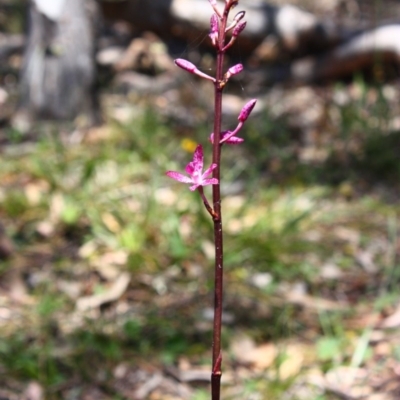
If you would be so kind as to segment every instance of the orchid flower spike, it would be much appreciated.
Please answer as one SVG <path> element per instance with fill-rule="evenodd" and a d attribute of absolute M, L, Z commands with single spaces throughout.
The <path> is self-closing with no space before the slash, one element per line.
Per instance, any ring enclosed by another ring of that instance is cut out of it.
<path fill-rule="evenodd" d="M 174 60 L 174 62 L 177 66 L 185 70 L 190 73 L 197 75 L 201 77 L 212 81 L 215 82 L 215 78 L 212 77 L 200 71 L 194 64 L 187 60 L 183 59 L 178 59 Z"/>
<path fill-rule="evenodd" d="M 213 184 L 212 185 L 218 184 L 218 179 L 214 178 L 207 178 L 217 166 L 217 164 L 212 164 L 203 174 L 203 166 L 204 162 L 203 149 L 201 145 L 198 145 L 195 150 L 193 157 L 193 161 L 186 166 L 185 170 L 190 177 L 184 175 L 178 172 L 174 171 L 170 171 L 166 172 L 166 175 L 173 179 L 183 183 L 193 184 L 189 189 L 193 191 L 202 186 Z"/>

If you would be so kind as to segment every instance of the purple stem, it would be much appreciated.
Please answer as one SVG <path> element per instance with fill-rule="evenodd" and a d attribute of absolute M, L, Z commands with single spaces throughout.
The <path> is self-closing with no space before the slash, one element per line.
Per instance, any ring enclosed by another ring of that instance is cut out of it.
<path fill-rule="evenodd" d="M 223 233 L 221 209 L 220 178 L 221 144 L 220 145 L 221 133 L 222 111 L 223 74 L 225 33 L 230 6 L 226 5 L 219 25 L 218 49 L 217 56 L 216 81 L 214 84 L 214 126 L 213 161 L 217 166 L 213 172 L 213 177 L 217 179 L 219 183 L 213 186 L 213 208 L 215 215 L 213 219 L 214 223 L 215 264 L 214 287 L 214 313 L 213 334 L 212 357 L 211 392 L 211 396 L 212 400 L 220 400 L 221 365 L 222 361 L 221 344 L 222 311 L 223 289 Z"/>

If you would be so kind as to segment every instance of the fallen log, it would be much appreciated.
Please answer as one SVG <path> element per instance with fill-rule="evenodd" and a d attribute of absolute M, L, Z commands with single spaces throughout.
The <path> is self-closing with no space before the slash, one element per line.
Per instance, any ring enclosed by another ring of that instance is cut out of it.
<path fill-rule="evenodd" d="M 311 56 L 298 60 L 292 63 L 286 74 L 281 73 L 280 80 L 285 81 L 289 80 L 296 83 L 306 84 L 323 82 L 346 78 L 350 76 L 356 72 L 379 67 L 379 74 L 385 74 L 385 71 L 393 74 L 399 76 L 398 69 L 400 65 L 400 43 L 398 39 L 400 36 L 400 24 L 378 27 L 375 29 L 358 34 L 347 41 L 329 51 L 319 55 Z M 271 74 L 269 74 L 267 79 L 271 79 Z"/>
<path fill-rule="evenodd" d="M 383 68 L 396 64 L 398 69 L 400 62 L 400 44 L 398 39 L 400 36 L 400 25 L 379 27 L 371 31 L 368 31 L 356 36 L 347 42 L 336 48 L 324 56 L 316 59 L 308 74 L 301 76 L 295 77 L 304 81 L 320 81 L 337 79 L 369 67 L 379 66 Z M 296 64 L 293 69 L 296 70 Z"/>

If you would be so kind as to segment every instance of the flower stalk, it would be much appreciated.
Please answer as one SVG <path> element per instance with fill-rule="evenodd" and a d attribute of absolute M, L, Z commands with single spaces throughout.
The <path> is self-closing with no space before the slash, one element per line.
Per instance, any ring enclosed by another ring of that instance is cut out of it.
<path fill-rule="evenodd" d="M 224 57 L 226 52 L 233 44 L 246 26 L 246 21 L 242 21 L 245 15 L 243 11 L 237 13 L 232 22 L 228 25 L 229 12 L 238 4 L 239 0 L 225 0 L 224 10 L 220 11 L 216 0 L 209 0 L 213 13 L 210 20 L 210 31 L 209 36 L 212 44 L 215 48 L 217 53 L 215 78 L 208 75 L 199 70 L 196 66 L 187 60 L 179 59 L 175 60 L 175 64 L 188 72 L 213 82 L 214 86 L 214 118 L 213 131 L 209 139 L 212 144 L 212 162 L 209 168 L 203 173 L 204 158 L 202 145 L 198 145 L 193 156 L 193 161 L 188 164 L 185 169 L 188 176 L 175 171 L 168 171 L 166 175 L 180 182 L 191 184 L 189 189 L 193 191 L 197 190 L 202 198 L 205 208 L 213 220 L 214 228 L 215 261 L 214 276 L 214 310 L 211 377 L 211 400 L 220 400 L 220 390 L 222 357 L 221 342 L 223 295 L 223 231 L 220 181 L 221 183 L 221 151 L 224 144 L 240 144 L 245 140 L 236 136 L 248 118 L 256 103 L 255 98 L 244 105 L 238 117 L 239 123 L 233 131 L 227 130 L 222 132 L 222 106 L 223 90 L 231 77 L 243 71 L 243 64 L 237 64 L 224 71 Z M 207 185 L 212 185 L 212 203 L 208 201 L 203 189 Z M 231 32 L 231 37 L 227 43 L 227 32 Z M 207 177 L 212 174 L 211 178 Z"/>

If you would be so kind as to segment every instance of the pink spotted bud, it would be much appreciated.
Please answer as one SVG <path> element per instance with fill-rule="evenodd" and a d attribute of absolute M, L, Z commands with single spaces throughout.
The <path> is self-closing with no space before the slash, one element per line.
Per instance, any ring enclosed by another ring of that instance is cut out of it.
<path fill-rule="evenodd" d="M 233 30 L 232 35 L 233 37 L 237 37 L 244 29 L 246 25 L 246 21 L 240 21 L 235 27 Z"/>
<path fill-rule="evenodd" d="M 240 11 L 242 12 L 238 12 L 234 18 L 234 22 L 235 20 L 237 24 L 240 20 L 242 20 L 245 15 L 245 11 Z"/>
<path fill-rule="evenodd" d="M 202 72 L 192 63 L 184 59 L 176 59 L 174 61 L 177 66 L 191 73 L 201 77 L 205 79 L 210 80 L 215 83 L 215 78 L 212 77 Z"/>
<path fill-rule="evenodd" d="M 236 64 L 228 69 L 227 73 L 225 75 L 225 80 L 228 80 L 231 76 L 236 75 L 243 71 L 243 65 L 241 64 Z"/>
<path fill-rule="evenodd" d="M 210 32 L 209 36 L 213 44 L 215 47 L 218 41 L 219 29 L 218 20 L 218 16 L 215 14 L 214 13 L 211 17 L 210 24 Z"/>
<path fill-rule="evenodd" d="M 252 99 L 247 103 L 245 105 L 242 109 L 239 115 L 238 120 L 243 123 L 246 121 L 253 109 L 257 101 L 256 99 Z"/>
<path fill-rule="evenodd" d="M 240 11 L 242 12 L 237 13 L 232 22 L 225 30 L 225 32 L 227 32 L 236 27 L 238 23 L 242 20 L 245 15 L 245 11 Z"/>
<path fill-rule="evenodd" d="M 210 21 L 211 30 L 211 34 L 212 33 L 218 32 L 218 16 L 216 14 L 212 14 Z"/>
<path fill-rule="evenodd" d="M 176 59 L 174 61 L 177 66 L 191 73 L 195 73 L 197 69 L 197 67 L 192 63 L 184 59 Z"/>

